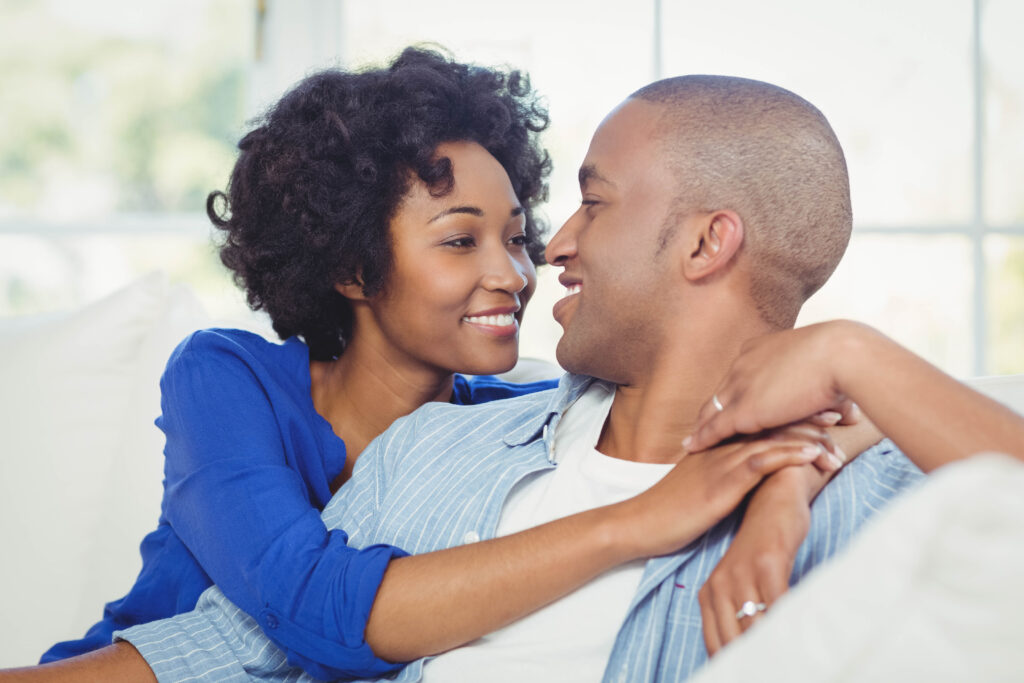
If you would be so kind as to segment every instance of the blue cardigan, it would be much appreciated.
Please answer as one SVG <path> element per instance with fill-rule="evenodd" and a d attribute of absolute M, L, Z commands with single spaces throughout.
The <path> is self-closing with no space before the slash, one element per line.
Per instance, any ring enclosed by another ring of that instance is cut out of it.
<path fill-rule="evenodd" d="M 155 423 L 166 435 L 164 493 L 158 527 L 141 542 L 143 567 L 128 595 L 105 606 L 103 618 L 80 640 L 58 643 L 43 655 L 41 662 L 53 661 L 106 646 L 115 630 L 193 610 L 199 595 L 213 583 L 250 616 L 269 608 L 290 622 L 288 643 L 278 643 L 293 664 L 317 671 L 341 669 L 369 677 L 395 668 L 375 656 L 362 638 L 369 612 L 388 562 L 406 552 L 387 544 L 352 550 L 343 529 L 328 531 L 319 514 L 331 498 L 330 483 L 344 469 L 346 446 L 312 404 L 308 346 L 295 337 L 279 345 L 241 330 L 217 329 L 194 332 L 176 348 L 161 379 L 162 414 Z M 453 403 L 474 404 L 553 388 L 557 380 L 518 385 L 487 377 L 455 377 Z M 337 642 L 324 635 L 339 632 L 353 635 L 345 642 Z"/>

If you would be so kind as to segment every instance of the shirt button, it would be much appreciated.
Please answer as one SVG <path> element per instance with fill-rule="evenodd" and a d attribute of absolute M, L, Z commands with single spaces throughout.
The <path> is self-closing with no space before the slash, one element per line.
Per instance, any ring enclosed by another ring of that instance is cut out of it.
<path fill-rule="evenodd" d="M 465 544 L 474 543 L 480 541 L 480 535 L 475 531 L 469 531 L 464 535 L 463 541 Z"/>
<path fill-rule="evenodd" d="M 266 618 L 266 626 L 270 629 L 274 629 L 278 628 L 279 624 L 278 620 L 275 615 L 269 614 Z"/>

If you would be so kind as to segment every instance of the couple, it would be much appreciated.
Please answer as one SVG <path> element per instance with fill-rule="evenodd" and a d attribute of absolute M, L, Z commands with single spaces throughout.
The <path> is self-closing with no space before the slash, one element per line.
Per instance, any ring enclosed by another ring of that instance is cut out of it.
<path fill-rule="evenodd" d="M 254 557 L 216 556 L 201 566 L 224 590 L 207 590 L 192 613 L 121 631 L 113 649 L 24 674 L 152 675 L 162 680 L 305 677 L 379 677 L 414 659 L 398 678 L 493 680 L 495 676 L 677 681 L 750 624 L 787 584 L 830 555 L 880 503 L 930 469 L 980 450 L 1013 451 L 1024 430 L 1020 422 L 862 326 L 837 322 L 789 332 L 802 302 L 826 280 L 844 251 L 851 223 L 845 163 L 837 141 L 821 113 L 793 94 L 765 83 L 718 77 L 684 77 L 657 82 L 630 95 L 598 128 L 580 170 L 582 205 L 548 243 L 546 254 L 569 291 L 553 312 L 564 329 L 557 356 L 569 373 L 553 391 L 466 382 L 451 371 L 497 372 L 514 363 L 518 316 L 531 291 L 538 236 L 530 209 L 543 194 L 547 163 L 529 133 L 544 127 L 541 113 L 510 78 L 505 107 L 473 102 L 438 78 L 426 79 L 458 121 L 484 121 L 477 127 L 392 128 L 394 156 L 376 164 L 349 119 L 331 107 L 340 97 L 371 113 L 376 99 L 422 75 L 433 58 L 407 52 L 386 75 L 369 71 L 338 84 L 315 78 L 277 107 L 293 119 L 326 124 L 326 139 L 268 165 L 245 154 L 261 145 L 294 147 L 275 118 L 245 139 L 230 189 L 232 212 L 224 259 L 246 285 L 251 303 L 267 307 L 281 336 L 302 335 L 273 350 L 229 332 L 200 334 L 179 349 L 164 378 L 163 430 L 182 451 L 201 453 L 248 430 L 238 454 L 176 472 L 169 451 L 164 549 L 187 545 L 209 525 L 246 539 L 272 526 L 278 535 Z M 337 220 L 335 198 L 355 216 L 380 215 L 385 238 L 354 230 L 326 272 L 335 316 L 323 321 L 307 316 L 316 304 L 273 295 L 311 269 L 332 243 L 316 229 Z M 857 401 L 907 455 L 886 442 L 859 455 L 816 497 L 835 467 L 815 466 L 830 441 L 820 427 L 850 415 L 849 400 Z M 785 570 L 743 574 L 752 548 L 781 536 L 788 553 Z M 225 526 L 202 517 L 203 507 L 243 479 L 247 497 Z M 274 402 L 261 422 L 240 409 L 290 391 L 298 404 L 311 398 L 320 431 L 296 427 L 304 406 Z M 167 401 L 168 395 L 210 401 L 211 391 L 221 414 L 194 434 L 186 410 Z M 258 230 L 275 212 L 307 241 L 294 246 Z M 288 465 L 251 467 L 243 458 L 276 440 Z M 357 148 L 345 161 L 360 185 L 338 183 L 331 145 Z M 282 509 L 283 486 L 324 507 L 322 522 L 297 505 Z M 741 579 L 704 583 L 723 554 Z M 380 433 L 391 419 L 435 399 L 481 405 L 469 408 L 432 403 Z M 313 478 L 304 447 L 332 451 Z M 258 379 L 249 395 L 224 382 L 246 372 Z M 971 430 L 942 419 L 948 409 L 977 418 Z M 890 396 L 925 396 L 913 417 Z M 891 375 L 884 398 L 870 380 L 879 367 Z M 244 220 L 245 193 L 253 194 L 251 222 L 232 231 L 231 221 Z M 494 82 L 493 71 L 468 70 L 463 82 Z M 291 583 L 278 568 L 301 563 L 303 580 Z M 780 427 L 761 440 L 723 438 Z M 283 263 L 270 246 L 294 249 L 298 256 Z M 327 526 L 318 547 L 305 543 L 318 526 Z M 434 121 L 418 100 L 417 120 Z M 736 508 L 763 479 L 742 514 Z"/>

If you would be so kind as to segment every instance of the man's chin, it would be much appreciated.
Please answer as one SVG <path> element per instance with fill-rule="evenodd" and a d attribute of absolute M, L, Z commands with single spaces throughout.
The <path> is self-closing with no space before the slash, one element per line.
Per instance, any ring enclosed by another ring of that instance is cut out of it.
<path fill-rule="evenodd" d="M 560 367 L 567 372 L 574 374 L 588 375 L 592 374 L 590 365 L 587 361 L 584 354 L 580 353 L 580 349 L 578 345 L 574 344 L 569 337 L 568 333 L 564 333 L 556 347 L 556 359 Z"/>

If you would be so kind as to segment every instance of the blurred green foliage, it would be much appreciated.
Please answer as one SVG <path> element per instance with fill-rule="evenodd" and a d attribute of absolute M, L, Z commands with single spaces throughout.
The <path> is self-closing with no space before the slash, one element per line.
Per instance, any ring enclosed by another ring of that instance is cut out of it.
<path fill-rule="evenodd" d="M 243 0 L 210 2 L 82 3 L 0 0 L 0 86 L 4 103 L 0 111 L 0 210 L 31 213 L 49 210 L 54 202 L 80 201 L 84 209 L 101 213 L 111 211 L 202 211 L 207 192 L 225 184 L 242 128 L 252 25 L 251 4 Z M 187 19 L 175 16 L 175 11 L 190 13 Z M 98 15 L 120 9 L 104 19 Z"/>

